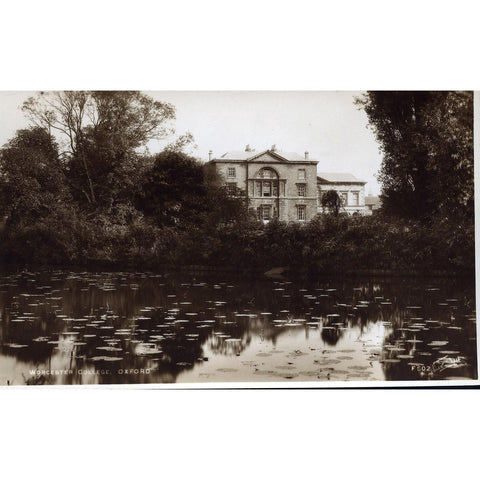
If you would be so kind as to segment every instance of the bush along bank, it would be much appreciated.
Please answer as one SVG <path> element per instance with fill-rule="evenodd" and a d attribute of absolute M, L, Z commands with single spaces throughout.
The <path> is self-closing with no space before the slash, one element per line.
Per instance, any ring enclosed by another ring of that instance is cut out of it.
<path fill-rule="evenodd" d="M 52 265 L 155 270 L 196 265 L 243 273 L 263 272 L 276 267 L 284 267 L 292 273 L 329 274 L 372 272 L 387 274 L 413 273 L 417 274 L 452 273 L 471 273 L 474 269 L 474 228 L 459 227 L 445 223 L 426 225 L 414 221 L 394 220 L 380 216 L 364 217 L 352 217 L 320 215 L 307 224 L 272 222 L 266 224 L 251 220 L 230 223 L 160 226 L 140 215 L 122 216 L 121 220 L 115 215 L 91 220 L 71 217 L 67 225 L 55 219 L 2 232 L 1 255 L 3 263 L 24 266 Z"/>

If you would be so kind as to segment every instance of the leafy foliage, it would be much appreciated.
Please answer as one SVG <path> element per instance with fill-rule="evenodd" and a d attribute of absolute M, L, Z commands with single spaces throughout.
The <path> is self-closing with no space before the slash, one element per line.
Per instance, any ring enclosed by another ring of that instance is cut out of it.
<path fill-rule="evenodd" d="M 192 222 L 205 207 L 206 190 L 203 181 L 203 166 L 194 159 L 180 153 L 172 151 L 166 151 L 155 156 L 153 168 L 145 172 L 145 177 L 143 185 L 138 195 L 138 205 L 143 212 L 155 218 L 159 225 L 180 225 L 186 222 Z"/>
<path fill-rule="evenodd" d="M 182 152 L 194 139 L 188 134 L 172 141 L 163 152 L 153 156 L 140 153 L 150 139 L 170 135 L 173 130 L 169 123 L 174 117 L 174 107 L 153 100 L 138 92 L 60 92 L 40 95 L 26 103 L 24 108 L 38 126 L 19 131 L 0 151 L 0 213 L 4 221 L 0 225 L 0 254 L 3 260 L 26 264 L 53 264 L 119 266 L 123 268 L 155 268 L 194 264 L 228 267 L 240 271 L 263 271 L 280 266 L 289 267 L 293 272 L 336 273 L 361 269 L 421 269 L 429 272 L 439 269 L 469 270 L 474 264 L 473 187 L 473 155 L 471 124 L 471 95 L 466 93 L 436 92 L 369 93 L 363 102 L 385 155 L 381 173 L 385 212 L 371 217 L 348 217 L 339 214 L 342 204 L 337 192 L 325 192 L 321 204 L 330 214 L 320 215 L 305 225 L 273 221 L 265 225 L 250 211 L 243 190 L 228 191 L 221 178 L 194 158 Z M 59 144 L 54 139 L 53 132 L 59 132 Z"/>
<path fill-rule="evenodd" d="M 22 108 L 35 125 L 45 129 L 51 134 L 55 133 L 59 135 L 63 149 L 63 154 L 70 170 L 71 186 L 77 193 L 78 200 L 82 199 L 89 204 L 103 204 L 113 202 L 120 185 L 136 171 L 139 164 L 137 154 L 139 149 L 144 148 L 149 140 L 165 138 L 175 133 L 170 123 L 175 117 L 175 108 L 170 104 L 156 101 L 143 93 L 132 91 L 77 91 L 73 92 L 55 92 L 41 93 L 25 102 Z"/>
<path fill-rule="evenodd" d="M 137 205 L 140 210 L 154 220 L 160 226 L 176 226 L 180 228 L 186 228 L 193 225 L 200 225 L 214 228 L 220 224 L 242 222 L 248 217 L 245 200 L 241 191 L 237 190 L 237 195 L 231 196 L 216 174 L 205 168 L 199 161 L 180 152 L 166 150 L 154 157 L 153 167 L 145 171 L 143 183 L 137 197 Z"/>
<path fill-rule="evenodd" d="M 59 158 L 57 146 L 49 134 L 38 127 L 30 130 L 20 130 L 15 137 L 0 150 L 1 194 L 1 202 L 4 212 L 8 216 L 11 223 L 27 220 L 31 221 L 40 216 L 46 216 L 54 210 L 60 202 L 67 202 L 69 197 L 63 166 Z"/>
<path fill-rule="evenodd" d="M 408 219 L 419 219 L 431 222 L 433 216 L 452 218 L 458 215 L 473 218 L 473 92 L 422 92 L 408 91 L 406 92 L 369 92 L 357 102 L 367 113 L 371 127 L 375 133 L 383 155 L 383 159 L 379 179 L 382 184 L 382 197 L 383 207 L 386 213 Z"/>
<path fill-rule="evenodd" d="M 321 198 L 321 202 L 322 208 L 333 215 L 338 216 L 339 212 L 343 205 L 342 199 L 339 195 L 336 190 L 329 190 L 324 192 Z"/>

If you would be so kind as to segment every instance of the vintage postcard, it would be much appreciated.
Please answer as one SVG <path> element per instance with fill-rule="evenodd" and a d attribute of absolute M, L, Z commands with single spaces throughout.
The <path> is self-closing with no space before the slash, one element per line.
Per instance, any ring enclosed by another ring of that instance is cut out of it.
<path fill-rule="evenodd" d="M 44 385 L 223 385 L 248 386 L 465 385 L 478 384 L 475 276 L 474 171 L 474 93 L 469 91 L 146 91 L 2 91 L 0 95 L 0 380 L 1 386 Z"/>

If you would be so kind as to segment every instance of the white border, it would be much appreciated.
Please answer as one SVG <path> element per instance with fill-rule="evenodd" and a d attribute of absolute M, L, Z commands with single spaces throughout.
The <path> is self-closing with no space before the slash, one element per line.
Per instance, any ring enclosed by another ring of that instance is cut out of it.
<path fill-rule="evenodd" d="M 215 1 L 137 2 L 88 0 L 67 4 L 63 1 L 20 1 L 1 4 L 0 59 L 2 66 L 0 90 L 88 88 L 160 90 L 177 89 L 279 89 L 345 90 L 386 89 L 480 89 L 478 66 L 479 29 L 476 3 L 463 0 L 427 2 L 344 1 L 330 2 Z M 361 479 L 426 477 L 438 480 L 470 477 L 478 468 L 477 433 L 480 429 L 478 397 L 469 391 L 391 390 L 357 391 L 178 391 L 148 392 L 149 385 L 107 391 L 108 385 L 93 389 L 61 388 L 12 388 L 0 390 L 2 475 L 12 477 L 84 479 L 88 477 L 149 478 L 156 474 L 177 478 L 305 478 L 315 475 Z M 475 146 L 478 153 L 478 121 Z"/>

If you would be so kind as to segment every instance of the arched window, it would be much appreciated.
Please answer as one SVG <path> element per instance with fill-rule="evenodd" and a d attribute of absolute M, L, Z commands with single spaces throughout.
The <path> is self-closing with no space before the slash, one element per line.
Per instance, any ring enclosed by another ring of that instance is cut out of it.
<path fill-rule="evenodd" d="M 264 167 L 259 170 L 255 176 L 255 196 L 264 197 L 277 197 L 279 190 L 279 175 L 273 168 L 269 167 Z"/>

